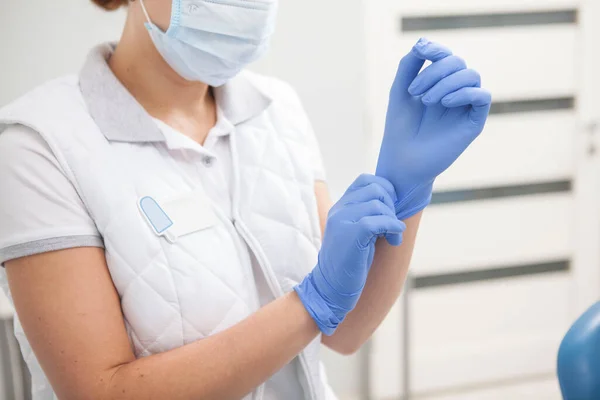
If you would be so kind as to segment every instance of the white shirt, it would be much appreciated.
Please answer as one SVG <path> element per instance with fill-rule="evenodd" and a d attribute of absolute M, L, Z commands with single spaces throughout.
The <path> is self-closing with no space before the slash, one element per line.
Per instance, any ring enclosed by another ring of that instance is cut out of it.
<path fill-rule="evenodd" d="M 50 251 L 78 247 L 103 247 L 103 242 L 92 218 L 48 145 L 37 132 L 23 126 L 13 126 L 5 130 L 0 137 L 0 264 L 12 259 Z M 231 218 L 231 184 L 232 164 L 229 135 L 234 133 L 234 127 L 219 110 L 217 124 L 210 132 L 203 147 L 159 120 L 155 120 L 169 142 L 192 142 L 187 144 L 197 147 L 205 155 L 199 165 L 187 173 L 200 179 L 207 194 Z M 303 398 L 297 372 L 297 358 L 270 378 L 265 386 L 264 400 L 299 400 Z M 247 255 L 256 281 L 257 299 L 262 307 L 272 301 L 273 297 L 258 264 L 246 245 Z M 314 165 L 316 178 L 324 181 L 324 172 L 317 148 Z"/>

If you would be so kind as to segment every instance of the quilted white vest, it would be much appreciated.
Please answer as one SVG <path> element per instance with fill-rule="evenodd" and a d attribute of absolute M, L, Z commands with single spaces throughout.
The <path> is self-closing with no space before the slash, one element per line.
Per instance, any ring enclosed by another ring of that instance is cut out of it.
<path fill-rule="evenodd" d="M 48 143 L 82 199 L 104 240 L 108 267 L 120 297 L 126 325 L 136 356 L 141 357 L 170 350 L 217 333 L 243 320 L 257 310 L 256 293 L 251 273 L 238 258 L 241 235 L 258 261 L 274 296 L 279 297 L 293 289 L 315 265 L 320 244 L 320 232 L 309 148 L 310 133 L 305 116 L 294 93 L 284 83 L 246 73 L 227 85 L 224 101 L 236 102 L 240 88 L 251 87 L 263 93 L 270 103 L 265 110 L 245 121 L 236 121 L 236 130 L 231 136 L 233 167 L 233 221 L 227 219 L 215 204 L 211 204 L 218 219 L 212 227 L 183 236 L 173 243 L 153 233 L 138 207 L 139 199 L 149 195 L 158 201 L 202 189 L 198 181 L 187 179 L 174 165 L 170 151 L 151 119 L 115 79 L 107 76 L 106 64 L 92 56 L 80 77 L 66 77 L 45 84 L 0 111 L 0 130 L 10 124 L 23 124 L 39 132 Z M 306 399 L 317 400 L 334 398 L 326 384 L 319 358 L 320 341 L 320 336 L 299 355 L 299 377 Z M 45 400 L 55 397 L 16 319 L 15 331 L 31 373 L 34 399 Z M 111 89 L 115 108 L 132 107 L 132 114 L 112 121 L 112 126 L 99 126 L 95 117 L 98 112 L 85 96 L 104 95 L 90 91 Z M 109 79 L 98 89 L 89 88 L 89 83 L 95 79 Z M 262 386 L 247 398 L 262 399 Z M 6 290 L 5 274 L 2 269 L 0 278 Z M 141 141 L 135 135 L 146 135 Z"/>

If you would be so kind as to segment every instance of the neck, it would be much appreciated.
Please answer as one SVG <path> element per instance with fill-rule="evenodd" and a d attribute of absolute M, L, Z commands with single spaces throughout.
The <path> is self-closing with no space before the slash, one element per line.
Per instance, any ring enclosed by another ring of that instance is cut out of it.
<path fill-rule="evenodd" d="M 210 88 L 207 84 L 200 82 L 190 82 L 181 77 L 166 63 L 155 47 L 143 24 L 144 22 L 139 15 L 130 11 L 123 35 L 109 62 L 110 67 L 115 75 L 150 115 L 163 121 L 191 137 L 202 142 L 209 130 L 214 125 L 216 118 L 216 105 Z"/>

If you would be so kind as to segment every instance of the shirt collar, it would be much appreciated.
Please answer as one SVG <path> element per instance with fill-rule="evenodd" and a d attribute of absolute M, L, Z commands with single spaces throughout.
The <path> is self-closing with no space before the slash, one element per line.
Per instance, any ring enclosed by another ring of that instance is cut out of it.
<path fill-rule="evenodd" d="M 109 43 L 95 47 L 89 55 L 80 74 L 79 84 L 84 100 L 93 119 L 108 140 L 126 142 L 165 142 L 165 137 L 161 130 L 145 110 L 127 90 L 116 77 L 108 66 L 108 61 L 114 50 L 115 44 Z M 267 109 L 271 103 L 271 98 L 257 88 L 245 75 L 241 74 L 226 84 L 213 90 L 217 104 L 226 119 L 234 125 L 238 125 L 257 116 Z"/>

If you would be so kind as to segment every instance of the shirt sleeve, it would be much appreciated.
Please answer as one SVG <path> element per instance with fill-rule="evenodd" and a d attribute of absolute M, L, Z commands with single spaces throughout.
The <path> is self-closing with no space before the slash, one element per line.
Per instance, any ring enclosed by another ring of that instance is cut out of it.
<path fill-rule="evenodd" d="M 77 247 L 103 247 L 103 242 L 94 222 L 74 187 L 57 160 L 52 151 L 41 135 L 31 129 L 21 125 L 12 125 L 0 134 L 0 265 L 9 260 L 41 253 Z"/>

